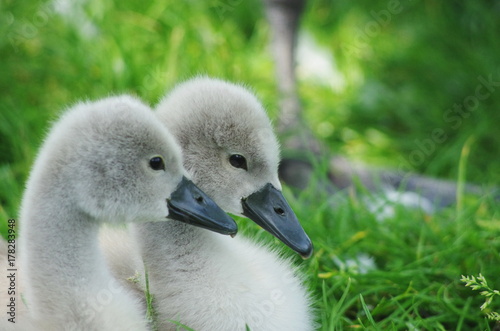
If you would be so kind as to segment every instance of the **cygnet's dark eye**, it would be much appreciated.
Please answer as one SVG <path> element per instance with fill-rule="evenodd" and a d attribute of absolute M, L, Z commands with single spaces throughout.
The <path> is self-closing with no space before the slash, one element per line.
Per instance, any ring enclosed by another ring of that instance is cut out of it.
<path fill-rule="evenodd" d="M 165 166 L 163 158 L 160 156 L 154 156 L 156 157 L 152 157 L 149 162 L 150 167 L 154 170 L 165 170 Z"/>
<path fill-rule="evenodd" d="M 234 154 L 230 156 L 229 161 L 232 166 L 236 168 L 240 168 L 248 171 L 247 164 L 245 157 L 239 154 Z"/>

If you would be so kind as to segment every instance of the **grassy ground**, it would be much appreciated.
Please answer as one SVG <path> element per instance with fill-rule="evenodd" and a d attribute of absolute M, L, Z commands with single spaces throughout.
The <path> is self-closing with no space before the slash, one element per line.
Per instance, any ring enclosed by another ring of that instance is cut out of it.
<path fill-rule="evenodd" d="M 334 151 L 378 165 L 397 166 L 404 162 L 417 171 L 462 182 L 466 180 L 485 185 L 500 185 L 500 138 L 496 129 L 500 120 L 500 63 L 498 5 L 483 1 L 470 2 L 406 1 L 361 1 L 355 5 L 348 1 L 315 0 L 308 4 L 304 27 L 327 50 L 334 53 L 334 71 L 339 84 L 326 83 L 305 73 L 301 74 L 300 89 L 308 120 L 316 133 Z M 183 2 L 162 1 L 149 4 L 133 0 L 122 2 L 93 0 L 75 2 L 69 14 L 63 1 L 55 1 L 58 10 L 45 2 L 4 0 L 0 6 L 0 232 L 5 233 L 7 219 L 17 217 L 24 184 L 37 150 L 50 123 L 62 109 L 82 98 L 93 99 L 119 93 L 132 93 L 153 104 L 177 82 L 201 73 L 245 83 L 252 87 L 275 118 L 277 105 L 273 63 L 267 48 L 268 30 L 259 2 L 227 1 Z M 316 187 L 324 179 L 319 169 L 311 187 L 301 193 L 285 191 L 316 248 L 316 254 L 308 261 L 296 260 L 307 276 L 307 284 L 315 296 L 320 330 L 368 329 L 375 330 L 490 330 L 496 325 L 486 319 L 485 312 L 500 310 L 500 304 L 495 301 L 482 312 L 479 308 L 485 299 L 460 282 L 461 275 L 483 274 L 493 288 L 500 288 L 497 276 L 500 272 L 500 207 L 489 197 L 470 197 L 458 192 L 460 204 L 430 215 L 420 211 L 394 206 L 394 214 L 381 220 L 366 207 L 366 196 L 342 193 L 334 197 L 320 194 Z M 273 241 L 268 235 L 248 223 L 240 222 L 245 232 L 262 240 Z M 495 82 L 481 91 L 489 96 L 479 99 L 475 91 L 488 78 Z M 435 142 L 432 131 L 439 128 L 447 138 Z M 468 158 L 462 153 L 467 140 L 472 141 Z M 462 111 L 454 109 L 454 104 L 462 105 Z"/>

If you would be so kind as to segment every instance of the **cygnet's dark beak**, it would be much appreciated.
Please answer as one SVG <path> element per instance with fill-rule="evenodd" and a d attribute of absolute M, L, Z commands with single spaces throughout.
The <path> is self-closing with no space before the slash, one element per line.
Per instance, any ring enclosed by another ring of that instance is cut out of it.
<path fill-rule="evenodd" d="M 234 220 L 227 215 L 219 206 L 191 181 L 183 177 L 180 183 L 167 202 L 169 210 L 169 218 L 182 222 L 210 230 L 222 234 L 234 236 L 237 232 L 238 228 Z"/>
<path fill-rule="evenodd" d="M 312 243 L 300 224 L 295 214 L 284 197 L 281 191 L 277 190 L 272 184 L 268 183 L 260 190 L 252 194 L 246 198 L 242 199 L 243 214 L 279 239 L 288 246 L 298 253 L 304 258 L 308 258 L 312 255 L 313 249 Z"/>

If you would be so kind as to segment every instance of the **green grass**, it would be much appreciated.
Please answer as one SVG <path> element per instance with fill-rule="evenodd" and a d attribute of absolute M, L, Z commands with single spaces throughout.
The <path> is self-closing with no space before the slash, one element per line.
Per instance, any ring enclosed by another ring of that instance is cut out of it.
<path fill-rule="evenodd" d="M 496 322 L 487 320 L 486 313 L 500 310 L 494 298 L 487 312 L 479 309 L 485 299 L 459 281 L 462 275 L 484 275 L 493 289 L 500 287 L 497 277 L 500 272 L 500 206 L 490 197 L 472 197 L 464 194 L 463 185 L 468 180 L 486 186 L 500 184 L 500 136 L 496 133 L 500 118 L 500 87 L 495 86 L 489 96 L 455 122 L 444 121 L 445 112 L 474 93 L 482 77 L 500 81 L 500 59 L 498 5 L 485 1 L 400 1 L 402 10 L 360 45 L 355 43 L 356 34 L 374 20 L 372 12 L 388 9 L 388 1 L 339 1 L 315 0 L 309 2 L 303 25 L 335 58 L 338 72 L 346 84 L 336 90 L 310 79 L 301 79 L 299 88 L 308 121 L 319 138 L 333 151 L 376 165 L 397 166 L 418 150 L 426 156 L 410 166 L 416 171 L 457 181 L 458 204 L 429 216 L 419 211 L 397 207 L 393 216 L 380 223 L 366 207 L 363 196 L 347 191 L 342 198 L 322 194 L 319 188 L 325 179 L 320 166 L 309 188 L 301 193 L 285 188 L 286 195 L 315 245 L 315 255 L 307 261 L 297 260 L 307 278 L 307 284 L 314 296 L 320 330 L 492 330 Z M 50 124 L 62 110 L 78 100 L 99 98 L 112 94 L 131 93 L 152 104 L 178 82 L 198 74 L 204 74 L 249 84 L 263 101 L 271 116 L 276 119 L 278 105 L 273 63 L 267 47 L 269 29 L 264 19 L 260 2 L 218 1 L 183 2 L 163 1 L 148 3 L 136 0 L 118 2 L 93 0 L 73 6 L 80 16 L 65 19 L 44 2 L 4 0 L 0 6 L 0 233 L 5 234 L 8 218 L 17 218 L 24 185 L 37 151 Z M 241 222 L 244 233 L 282 247 L 278 241 L 248 222 Z M 425 151 L 422 147 L 436 129 L 442 129 L 447 138 Z M 361 257 L 371 258 L 376 268 L 367 270 L 346 261 Z M 80 28 L 86 20 L 91 28 L 82 33 Z"/>
<path fill-rule="evenodd" d="M 459 279 L 461 274 L 476 274 L 481 271 L 495 283 L 498 272 L 499 246 L 498 233 L 491 228 L 499 225 L 497 203 L 487 199 L 466 204 L 459 215 L 454 209 L 443 210 L 434 215 L 425 215 L 420 212 L 399 208 L 394 217 L 379 223 L 365 208 L 357 196 L 351 196 L 345 203 L 332 208 L 326 206 L 317 210 L 300 207 L 309 204 L 306 197 L 295 205 L 307 231 L 314 238 L 316 253 L 312 260 L 305 262 L 311 285 L 318 298 L 322 330 L 341 330 L 356 326 L 361 328 L 387 330 L 423 329 L 428 330 L 483 330 L 488 328 L 488 322 L 479 310 L 482 300 L 479 296 L 463 286 Z M 376 269 L 363 273 L 355 266 L 343 269 L 334 261 L 354 258 L 360 254 L 366 254 L 374 259 Z M 311 190 L 311 199 L 317 200 L 317 191 Z"/>

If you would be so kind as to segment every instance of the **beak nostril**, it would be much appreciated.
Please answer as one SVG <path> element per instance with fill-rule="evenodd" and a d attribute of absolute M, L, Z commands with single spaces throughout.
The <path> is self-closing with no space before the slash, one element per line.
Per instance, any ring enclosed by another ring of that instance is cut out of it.
<path fill-rule="evenodd" d="M 195 200 L 200 204 L 204 202 L 204 200 L 202 196 L 201 195 L 197 195 L 196 197 L 195 195 Z"/>
<path fill-rule="evenodd" d="M 285 211 L 282 208 L 278 207 L 274 207 L 274 211 L 281 216 L 284 216 L 285 215 Z"/>

